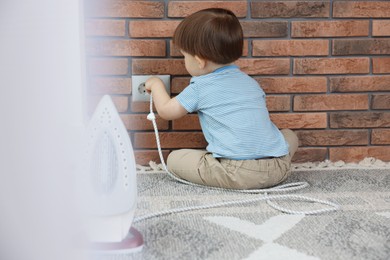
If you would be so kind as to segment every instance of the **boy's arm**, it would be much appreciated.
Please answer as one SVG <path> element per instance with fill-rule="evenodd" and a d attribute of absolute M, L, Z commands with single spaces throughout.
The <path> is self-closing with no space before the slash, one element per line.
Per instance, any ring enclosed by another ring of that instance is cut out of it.
<path fill-rule="evenodd" d="M 171 98 L 166 91 L 164 84 L 160 78 L 153 77 L 148 79 L 145 83 L 145 87 L 148 92 L 153 96 L 153 100 L 158 113 L 160 117 L 166 120 L 172 120 L 177 119 L 182 117 L 188 113 L 182 105 L 178 102 L 176 98 Z"/>

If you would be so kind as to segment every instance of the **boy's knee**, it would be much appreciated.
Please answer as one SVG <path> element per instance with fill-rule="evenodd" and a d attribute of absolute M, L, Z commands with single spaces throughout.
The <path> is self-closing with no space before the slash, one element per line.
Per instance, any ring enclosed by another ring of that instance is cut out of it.
<path fill-rule="evenodd" d="M 168 156 L 167 159 L 167 164 L 173 164 L 175 162 L 180 161 L 183 156 L 183 154 L 184 150 L 174 150 L 176 151 L 171 151 Z"/>
<path fill-rule="evenodd" d="M 289 134 L 291 137 L 289 138 L 292 138 L 295 143 L 298 143 L 299 139 L 298 141 L 298 137 L 297 134 L 293 131 L 289 129 L 286 129 L 286 132 L 287 130 Z"/>
<path fill-rule="evenodd" d="M 181 150 L 172 151 L 168 156 L 167 161 L 167 165 L 169 169 L 194 169 L 198 167 L 200 162 L 204 156 L 204 155 L 208 153 L 207 151 L 190 149 L 179 149 Z"/>
<path fill-rule="evenodd" d="M 176 150 L 169 153 L 167 160 L 167 166 L 170 171 L 174 171 L 178 169 L 181 169 L 186 168 L 186 156 L 189 152 L 189 150 L 187 149 L 179 149 L 181 150 Z"/>
<path fill-rule="evenodd" d="M 297 136 L 295 132 L 289 129 L 283 129 L 281 131 L 285 139 L 289 145 L 289 151 L 292 158 L 298 148 L 299 142 L 298 136 Z"/>
<path fill-rule="evenodd" d="M 174 151 L 170 152 L 167 158 L 167 165 L 170 170 L 171 170 L 177 160 L 176 157 L 177 159 L 177 151 Z"/>

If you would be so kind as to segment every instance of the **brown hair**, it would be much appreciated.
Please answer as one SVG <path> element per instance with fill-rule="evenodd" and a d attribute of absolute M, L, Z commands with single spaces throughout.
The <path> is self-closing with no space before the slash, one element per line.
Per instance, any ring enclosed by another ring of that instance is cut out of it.
<path fill-rule="evenodd" d="M 202 58 L 218 64 L 227 64 L 236 60 L 242 56 L 243 42 L 243 34 L 241 26 L 237 18 L 234 13 L 228 10 L 220 8 L 211 8 L 199 11 L 188 16 L 179 24 L 175 31 L 173 38 L 173 43 L 182 50 L 194 56 L 196 55 Z"/>

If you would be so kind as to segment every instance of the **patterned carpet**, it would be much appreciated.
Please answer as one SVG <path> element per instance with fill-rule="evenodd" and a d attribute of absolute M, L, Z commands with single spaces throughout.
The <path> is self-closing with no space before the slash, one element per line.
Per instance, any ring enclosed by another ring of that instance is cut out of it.
<path fill-rule="evenodd" d="M 293 174 L 286 182 L 307 181 L 311 186 L 294 193 L 335 202 L 341 205 L 341 210 L 316 216 L 294 215 L 284 214 L 270 207 L 264 202 L 188 212 L 148 219 L 134 224 L 144 237 L 145 243 L 142 252 L 132 255 L 123 255 L 114 259 L 264 259 L 349 259 L 390 259 L 390 169 L 354 169 L 320 170 L 295 170 Z M 166 209 L 198 205 L 220 201 L 235 200 L 259 195 L 240 194 L 193 187 L 175 182 L 161 172 L 138 173 L 138 201 L 137 216 Z M 278 204 L 296 209 L 311 209 L 319 207 L 311 203 L 293 202 L 279 202 Z"/>

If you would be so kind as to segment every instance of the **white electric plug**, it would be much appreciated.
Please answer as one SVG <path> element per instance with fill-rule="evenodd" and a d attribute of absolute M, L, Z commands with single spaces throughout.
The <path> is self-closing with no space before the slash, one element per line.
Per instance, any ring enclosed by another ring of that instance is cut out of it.
<path fill-rule="evenodd" d="M 133 75 L 132 78 L 132 101 L 150 102 L 150 96 L 148 92 L 146 91 L 145 84 L 146 80 L 153 76 L 160 78 L 163 82 L 166 88 L 168 94 L 170 95 L 170 75 Z"/>

